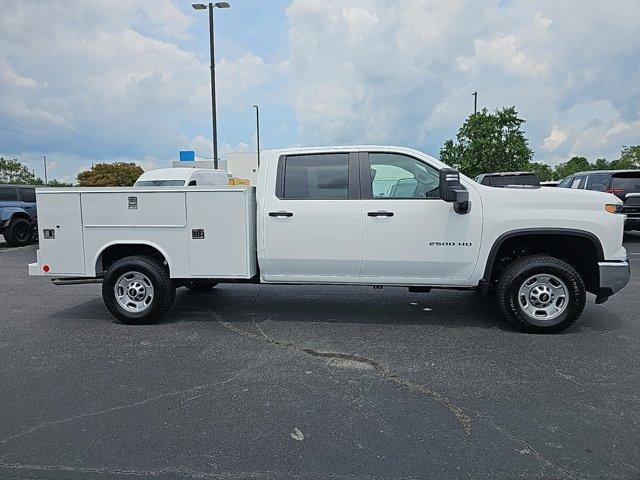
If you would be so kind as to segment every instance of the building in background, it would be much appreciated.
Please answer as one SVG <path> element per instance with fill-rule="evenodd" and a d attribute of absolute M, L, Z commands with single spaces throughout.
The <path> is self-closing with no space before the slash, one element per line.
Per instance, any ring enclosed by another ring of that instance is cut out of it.
<path fill-rule="evenodd" d="M 236 178 L 242 178 L 250 180 L 251 185 L 255 185 L 257 180 L 257 155 L 255 151 L 251 153 L 227 153 L 225 156 L 226 158 L 220 162 L 220 168 L 226 169 L 230 175 Z"/>

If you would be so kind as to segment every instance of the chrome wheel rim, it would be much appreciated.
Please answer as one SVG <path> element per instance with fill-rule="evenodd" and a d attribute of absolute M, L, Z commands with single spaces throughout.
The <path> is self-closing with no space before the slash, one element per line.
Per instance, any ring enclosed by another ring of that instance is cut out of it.
<path fill-rule="evenodd" d="M 115 297 L 119 305 L 128 312 L 135 313 L 141 313 L 147 310 L 151 305 L 154 298 L 154 291 L 153 286 L 148 277 L 139 272 L 130 271 L 121 275 L 116 282 L 114 288 Z"/>
<path fill-rule="evenodd" d="M 568 289 L 563 281 L 553 275 L 544 273 L 531 276 L 523 282 L 519 290 L 518 301 L 521 309 L 527 316 L 537 321 L 550 321 L 561 315 L 567 308 L 569 301 L 569 296 Z"/>

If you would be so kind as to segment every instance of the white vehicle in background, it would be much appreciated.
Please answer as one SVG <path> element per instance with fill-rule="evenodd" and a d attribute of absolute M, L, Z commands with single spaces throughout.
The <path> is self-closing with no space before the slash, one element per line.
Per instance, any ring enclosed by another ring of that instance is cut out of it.
<path fill-rule="evenodd" d="M 582 312 L 589 291 L 600 304 L 628 284 L 630 273 L 626 250 L 622 245 L 624 218 L 621 199 L 607 193 L 558 189 L 504 189 L 481 185 L 422 152 L 400 147 L 344 146 L 263 151 L 257 186 L 190 186 L 185 176 L 179 178 L 180 186 L 109 188 L 38 189 L 40 242 L 36 263 L 29 265 L 29 274 L 49 276 L 58 284 L 101 282 L 104 303 L 113 316 L 128 324 L 150 324 L 165 314 L 173 303 L 177 286 L 202 291 L 224 282 L 287 284 L 330 284 L 404 287 L 416 292 L 426 292 L 433 288 L 494 292 L 501 312 L 519 329 L 530 332 L 559 332 L 574 323 Z"/>
<path fill-rule="evenodd" d="M 134 184 L 134 187 L 196 186 L 219 186 L 228 184 L 228 176 L 226 171 L 201 168 L 178 167 L 176 168 L 166 168 L 151 170 L 143 173 Z"/>

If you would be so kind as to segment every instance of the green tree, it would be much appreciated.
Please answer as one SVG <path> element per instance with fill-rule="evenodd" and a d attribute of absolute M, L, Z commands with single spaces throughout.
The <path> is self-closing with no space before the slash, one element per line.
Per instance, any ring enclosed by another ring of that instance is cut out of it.
<path fill-rule="evenodd" d="M 610 167 L 612 169 L 636 169 L 640 168 L 640 146 L 633 146 L 631 147 L 623 146 L 621 152 L 620 158 L 611 162 Z"/>
<path fill-rule="evenodd" d="M 606 170 L 611 169 L 611 165 L 610 164 L 606 159 L 602 158 L 598 158 L 594 164 L 593 164 L 591 169 L 594 170 Z"/>
<path fill-rule="evenodd" d="M 0 183 L 25 184 L 38 185 L 44 182 L 35 176 L 32 171 L 29 170 L 27 166 L 15 159 L 6 159 L 0 156 Z"/>
<path fill-rule="evenodd" d="M 506 171 L 520 171 L 527 170 L 534 153 L 529 147 L 528 141 L 521 128 L 526 120 L 519 118 L 515 107 L 506 107 L 489 114 L 486 108 L 468 117 L 459 130 L 455 140 L 451 139 L 446 141 L 440 151 L 440 158 L 443 162 L 455 167 L 465 174 L 471 177 L 484 173 Z"/>
<path fill-rule="evenodd" d="M 68 183 L 60 181 L 56 179 L 55 179 L 48 181 L 47 186 L 50 187 L 69 187 L 74 186 L 70 183 Z"/>
<path fill-rule="evenodd" d="M 541 162 L 531 162 L 529 166 L 525 170 L 529 171 L 533 171 L 537 176 L 540 181 L 549 181 L 554 179 L 554 172 L 551 166 L 545 163 Z"/>
<path fill-rule="evenodd" d="M 562 163 L 558 164 L 555 169 L 555 175 L 557 179 L 562 179 L 578 172 L 587 171 L 591 170 L 592 166 L 586 158 L 581 156 L 573 156 L 569 161 Z"/>
<path fill-rule="evenodd" d="M 138 165 L 134 163 L 118 162 L 116 163 L 101 163 L 93 165 L 90 170 L 79 173 L 77 177 L 79 186 L 84 187 L 124 186 L 132 186 L 138 178 L 143 173 L 143 169 Z"/>

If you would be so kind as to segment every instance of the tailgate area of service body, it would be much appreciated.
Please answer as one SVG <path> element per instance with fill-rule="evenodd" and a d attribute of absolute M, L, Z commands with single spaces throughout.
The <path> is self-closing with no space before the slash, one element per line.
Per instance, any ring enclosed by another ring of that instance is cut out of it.
<path fill-rule="evenodd" d="M 36 264 L 30 264 L 30 273 L 55 277 L 95 277 L 102 269 L 101 261 L 103 252 L 112 246 L 129 244 L 146 245 L 157 250 L 168 262 L 171 278 L 226 278 L 233 279 L 250 278 L 257 274 L 255 217 L 256 213 L 255 188 L 248 186 L 220 186 L 222 187 L 103 188 L 45 189 L 37 190 L 37 201 L 41 212 L 39 216 L 40 242 Z"/>

